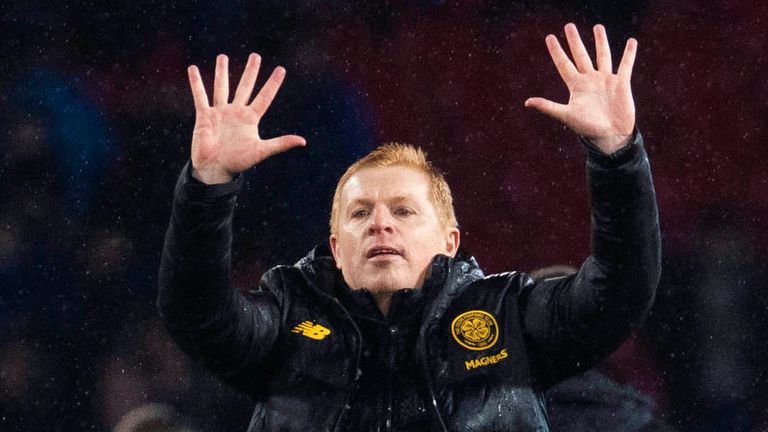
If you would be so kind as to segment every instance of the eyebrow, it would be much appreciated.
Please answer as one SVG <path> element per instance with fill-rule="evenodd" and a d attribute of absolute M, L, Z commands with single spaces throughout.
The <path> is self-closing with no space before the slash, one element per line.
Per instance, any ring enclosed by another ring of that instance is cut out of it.
<path fill-rule="evenodd" d="M 371 205 L 373 202 L 373 200 L 362 198 L 358 198 L 350 202 L 345 209 L 349 209 L 358 205 Z M 410 200 L 412 196 L 408 195 L 399 195 L 392 198 L 386 201 L 391 202 L 397 203 Z"/>

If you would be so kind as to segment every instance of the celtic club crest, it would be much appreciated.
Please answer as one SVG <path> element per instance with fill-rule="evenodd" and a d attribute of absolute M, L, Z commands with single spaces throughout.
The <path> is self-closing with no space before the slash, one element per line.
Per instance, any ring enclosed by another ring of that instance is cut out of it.
<path fill-rule="evenodd" d="M 498 326 L 496 320 L 490 313 L 479 310 L 473 310 L 461 314 L 454 319 L 451 326 L 452 334 L 455 340 L 463 347 L 472 350 L 484 350 L 490 348 L 497 342 L 498 336 Z"/>

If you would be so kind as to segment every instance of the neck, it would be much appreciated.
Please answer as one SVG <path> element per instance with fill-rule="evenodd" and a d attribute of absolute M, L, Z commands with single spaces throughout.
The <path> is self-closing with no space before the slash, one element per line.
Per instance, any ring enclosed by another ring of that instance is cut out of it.
<path fill-rule="evenodd" d="M 373 295 L 376 303 L 379 309 L 385 317 L 387 316 L 391 303 L 392 297 L 395 292 L 374 292 Z"/>

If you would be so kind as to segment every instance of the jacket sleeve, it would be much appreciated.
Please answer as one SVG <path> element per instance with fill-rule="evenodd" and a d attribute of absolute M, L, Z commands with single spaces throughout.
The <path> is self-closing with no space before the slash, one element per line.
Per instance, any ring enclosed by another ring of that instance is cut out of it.
<path fill-rule="evenodd" d="M 270 354 L 279 331 L 280 315 L 278 304 L 273 292 L 275 280 L 263 278 L 258 289 L 246 292 L 232 288 L 231 275 L 232 222 L 236 196 L 242 184 L 242 176 L 229 183 L 218 185 L 206 185 L 193 179 L 190 174 L 191 168 L 189 162 L 180 175 L 175 188 L 172 211 L 161 258 L 157 305 L 160 316 L 172 337 L 182 350 L 205 365 L 229 384 L 253 394 L 258 393 L 270 361 Z"/>
<path fill-rule="evenodd" d="M 531 356 L 532 369 L 540 387 L 544 388 L 575 373 L 589 368 L 616 349 L 642 322 L 653 301 L 660 274 L 661 251 L 658 213 L 648 158 L 640 134 L 636 130 L 632 143 L 613 154 L 606 155 L 584 140 L 587 151 L 587 180 L 591 203 L 591 253 L 576 275 L 539 281 L 527 280 L 521 293 L 520 302 L 524 331 Z"/>

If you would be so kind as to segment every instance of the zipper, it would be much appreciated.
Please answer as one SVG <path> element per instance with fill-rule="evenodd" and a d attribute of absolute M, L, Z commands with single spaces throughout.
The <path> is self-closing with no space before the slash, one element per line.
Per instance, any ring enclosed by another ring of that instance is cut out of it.
<path fill-rule="evenodd" d="M 354 384 L 351 390 L 347 394 L 344 404 L 332 430 L 338 431 L 342 424 L 342 422 L 347 411 L 351 408 L 350 403 L 353 395 L 357 388 L 361 374 L 360 361 L 362 346 L 362 335 L 359 328 L 352 318 L 350 314 L 337 298 L 328 296 L 327 294 L 320 292 L 322 295 L 330 297 L 337 307 L 341 309 L 347 319 L 352 325 L 357 337 L 356 356 L 354 366 L 354 371 L 355 375 L 354 380 Z"/>
<path fill-rule="evenodd" d="M 426 325 L 423 325 L 419 332 L 419 340 L 417 340 L 417 360 L 420 365 L 421 373 L 426 384 L 430 399 L 429 403 L 433 410 L 442 431 L 448 432 L 447 428 L 439 408 L 431 375 L 429 369 L 427 354 L 427 346 L 430 335 L 439 320 L 440 313 L 438 312 L 440 296 L 438 295 L 432 300 L 432 304 L 429 310 L 425 309 L 425 313 L 422 318 L 422 322 L 429 320 Z M 438 269 L 435 262 L 433 262 L 431 271 L 433 276 Z M 449 274 L 445 274 L 445 280 L 447 280 Z M 436 283 L 430 278 L 430 284 Z M 447 269 L 446 273 L 450 273 L 450 269 Z M 425 282 L 423 289 L 427 287 Z M 431 285 L 429 289 L 435 289 Z"/>
<path fill-rule="evenodd" d="M 421 365 L 421 372 L 426 383 L 430 398 L 430 404 L 434 411 L 442 430 L 448 432 L 448 431 L 439 408 L 433 384 L 429 371 L 427 361 L 427 340 L 433 326 L 431 324 L 426 327 L 421 344 L 418 345 L 419 361 Z"/>
<path fill-rule="evenodd" d="M 385 431 L 392 431 L 393 415 L 393 395 L 394 391 L 393 378 L 394 368 L 392 373 L 388 373 L 387 384 L 387 403 L 385 423 Z M 394 347 L 397 346 L 396 338 L 398 333 L 398 329 L 396 325 L 391 325 L 387 327 L 388 333 L 388 352 L 387 354 L 388 358 L 387 362 L 389 367 L 394 367 L 396 361 L 395 356 L 397 353 Z"/>

